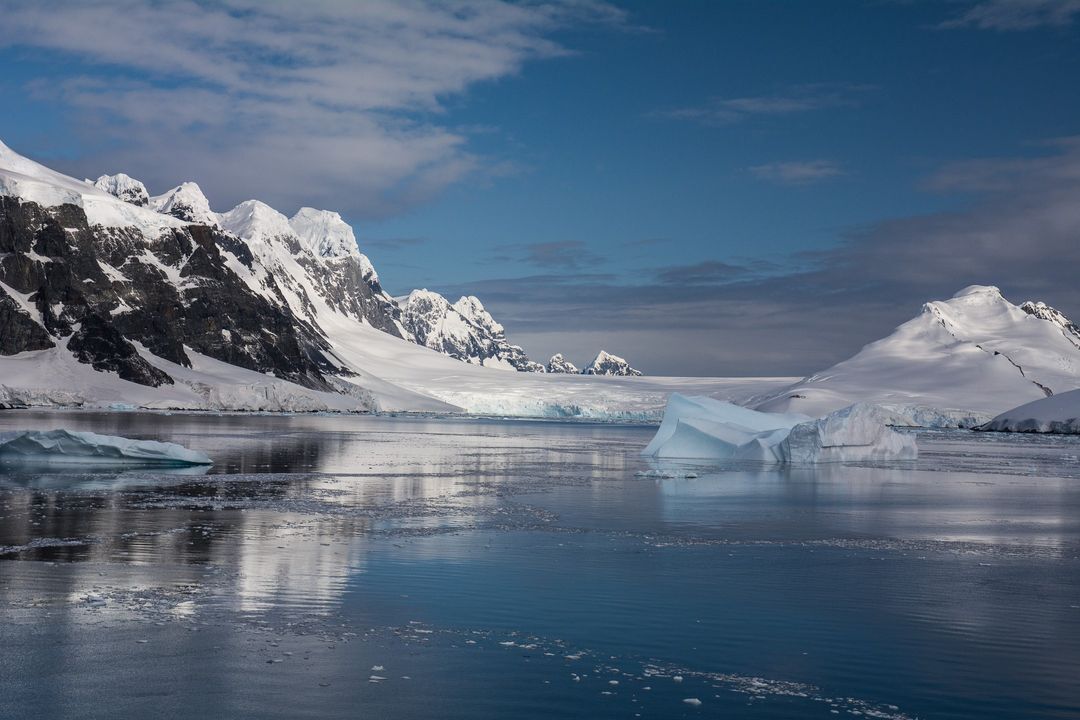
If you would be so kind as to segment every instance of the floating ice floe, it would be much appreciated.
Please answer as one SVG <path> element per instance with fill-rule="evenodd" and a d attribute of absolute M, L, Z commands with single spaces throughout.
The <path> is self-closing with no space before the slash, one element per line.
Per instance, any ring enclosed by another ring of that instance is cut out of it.
<path fill-rule="evenodd" d="M 669 400 L 660 429 L 642 454 L 650 457 L 725 460 L 745 460 L 769 463 L 810 463 L 879 460 L 913 459 L 918 455 L 914 436 L 895 431 L 890 425 L 909 424 L 889 410 L 875 405 L 858 403 L 816 420 L 800 414 L 759 412 L 706 397 L 689 397 L 674 393 Z"/>
<path fill-rule="evenodd" d="M 15 463 L 30 464 L 37 463 L 68 463 L 73 464 L 106 463 L 151 464 L 169 466 L 210 465 L 213 461 L 206 455 L 174 443 L 138 440 L 86 432 L 77 432 L 59 429 L 44 431 L 17 431 L 0 433 L 0 463 L 6 464 Z"/>

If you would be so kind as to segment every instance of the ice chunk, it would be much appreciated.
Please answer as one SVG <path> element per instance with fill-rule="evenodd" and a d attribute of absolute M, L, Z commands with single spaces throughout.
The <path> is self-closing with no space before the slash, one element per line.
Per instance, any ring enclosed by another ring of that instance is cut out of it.
<path fill-rule="evenodd" d="M 857 404 L 816 420 L 797 414 L 764 413 L 706 397 L 691 397 L 673 394 L 669 400 L 661 426 L 642 454 L 650 457 L 725 460 L 749 460 L 767 463 L 810 463 L 914 458 L 917 454 L 914 436 L 898 432 L 889 426 L 909 424 L 904 417 L 888 409 L 869 404 Z"/>
<path fill-rule="evenodd" d="M 173 443 L 140 440 L 60 429 L 44 431 L 19 431 L 0 433 L 0 463 L 131 463 L 176 466 L 213 464 L 207 455 Z"/>
<path fill-rule="evenodd" d="M 797 414 L 767 413 L 752 410 L 726 402 L 699 396 L 686 396 L 676 393 L 669 398 L 660 429 L 642 453 L 647 456 L 662 458 L 740 459 L 776 462 L 782 461 L 775 448 L 786 438 L 792 427 L 811 418 Z"/>
<path fill-rule="evenodd" d="M 812 463 L 852 461 L 913 459 L 917 457 L 917 446 L 913 435 L 899 432 L 890 427 L 901 419 L 887 409 L 869 403 L 857 403 L 818 420 L 796 425 L 780 445 L 780 453 L 784 461 L 792 463 Z"/>

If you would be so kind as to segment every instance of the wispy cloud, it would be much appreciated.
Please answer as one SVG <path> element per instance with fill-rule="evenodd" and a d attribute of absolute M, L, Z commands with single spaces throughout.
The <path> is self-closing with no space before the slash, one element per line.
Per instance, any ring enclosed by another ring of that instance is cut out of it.
<path fill-rule="evenodd" d="M 542 268 L 573 270 L 594 266 L 600 263 L 602 259 L 599 255 L 588 249 L 586 243 L 579 241 L 556 241 L 550 242 L 535 243 L 519 246 L 509 246 L 523 251 L 522 260 L 531 265 Z"/>
<path fill-rule="evenodd" d="M 820 159 L 820 160 L 777 162 L 753 166 L 748 169 L 754 176 L 762 180 L 787 185 L 807 185 L 846 174 L 843 169 L 837 162 Z"/>
<path fill-rule="evenodd" d="M 663 267 L 656 275 L 661 284 L 686 286 L 695 285 L 714 285 L 746 280 L 757 277 L 764 272 L 777 269 L 775 265 L 762 261 L 755 261 L 745 264 L 731 263 L 714 260 L 708 260 L 693 264 Z"/>
<path fill-rule="evenodd" d="M 421 202 L 467 175 L 499 166 L 471 152 L 467 132 L 440 124 L 447 101 L 479 83 L 515 75 L 526 62 L 571 54 L 551 36 L 558 30 L 581 23 L 626 24 L 625 12 L 600 0 L 552 0 L 523 4 L 492 0 L 391 0 L 284 2 L 225 0 L 213 4 L 176 0 L 148 3 L 137 0 L 14 0 L 4 5 L 0 46 L 21 47 L 79 60 L 33 89 L 79 113 L 81 129 L 109 140 L 109 167 L 93 167 L 93 157 L 74 169 L 89 173 L 122 169 L 161 189 L 184 179 L 197 179 L 214 199 L 231 202 L 255 194 L 286 209 L 299 203 L 328 205 L 360 217 L 386 215 Z"/>
<path fill-rule="evenodd" d="M 969 28 L 1003 31 L 1016 31 L 1029 30 L 1042 27 L 1063 27 L 1071 25 L 1080 11 L 1080 0 L 983 0 L 970 7 L 958 16 L 939 24 L 940 29 Z"/>
<path fill-rule="evenodd" d="M 773 94 L 725 98 L 719 97 L 702 104 L 657 112 L 655 116 L 673 119 L 694 121 L 708 125 L 729 125 L 755 117 L 792 115 L 838 107 L 849 107 L 859 105 L 862 96 L 873 86 L 844 83 L 816 83 L 792 86 Z"/>

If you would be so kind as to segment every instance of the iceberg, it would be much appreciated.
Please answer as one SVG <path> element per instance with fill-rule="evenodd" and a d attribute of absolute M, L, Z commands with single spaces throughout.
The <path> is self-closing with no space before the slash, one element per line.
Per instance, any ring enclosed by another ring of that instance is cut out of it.
<path fill-rule="evenodd" d="M 917 458 L 917 447 L 914 435 L 894 431 L 892 425 L 903 424 L 904 419 L 885 408 L 870 403 L 857 403 L 816 420 L 795 425 L 781 444 L 780 452 L 785 462 L 803 464 L 835 462 L 890 460 L 908 460 Z"/>
<path fill-rule="evenodd" d="M 890 425 L 908 424 L 902 416 L 877 405 L 858 403 L 816 420 L 798 413 L 770 413 L 753 410 L 707 397 L 689 397 L 676 393 L 670 397 L 659 429 L 642 454 L 649 457 L 721 460 L 746 460 L 767 463 L 816 463 L 854 461 L 912 459 L 918 455 L 914 436 L 896 431 Z"/>
<path fill-rule="evenodd" d="M 807 416 L 795 413 L 770 413 L 751 410 L 731 403 L 702 396 L 690 396 L 674 393 L 669 398 L 660 428 L 642 454 L 657 458 L 736 459 L 782 462 L 778 447 L 795 425 L 812 420 Z"/>
<path fill-rule="evenodd" d="M 139 440 L 93 433 L 55 429 L 46 431 L 17 431 L 0 433 L 0 464 L 36 464 L 40 463 L 101 464 L 148 464 L 170 466 L 210 465 L 213 461 L 205 454 L 174 443 Z"/>

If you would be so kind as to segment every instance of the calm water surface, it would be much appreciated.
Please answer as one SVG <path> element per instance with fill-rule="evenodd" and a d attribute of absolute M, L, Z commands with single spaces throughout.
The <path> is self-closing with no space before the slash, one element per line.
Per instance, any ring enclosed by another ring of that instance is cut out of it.
<path fill-rule="evenodd" d="M 920 460 L 902 465 L 773 469 L 756 466 L 656 465 L 637 456 L 654 431 L 645 427 L 511 421 L 353 417 L 36 413 L 0 412 L 0 429 L 63 427 L 178 442 L 208 453 L 217 464 L 194 472 L 127 471 L 82 473 L 75 467 L 0 468 L 0 718 L 698 718 L 1076 718 L 1080 716 L 1080 445 L 1077 439 L 942 432 L 920 433 Z"/>

